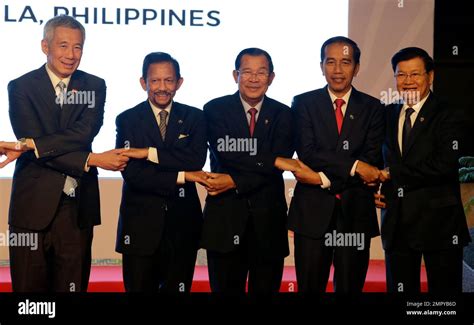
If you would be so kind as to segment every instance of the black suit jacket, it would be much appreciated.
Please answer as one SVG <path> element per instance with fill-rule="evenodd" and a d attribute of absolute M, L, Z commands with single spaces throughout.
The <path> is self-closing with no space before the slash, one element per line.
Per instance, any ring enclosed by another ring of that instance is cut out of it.
<path fill-rule="evenodd" d="M 159 164 L 143 159 L 131 159 L 122 174 L 124 179 L 116 245 L 117 252 L 128 254 L 149 255 L 155 251 L 160 243 L 164 229 L 173 235 L 176 245 L 197 249 L 202 225 L 202 211 L 195 184 L 187 181 L 184 185 L 177 185 L 177 176 L 179 171 L 192 171 L 201 170 L 205 162 L 207 149 L 206 140 L 206 127 L 202 110 L 175 102 L 173 102 L 164 143 L 161 137 L 158 125 L 149 102 L 145 101 L 119 115 L 116 120 L 117 130 L 116 148 L 122 148 L 127 145 L 134 148 L 157 147 Z"/>
<path fill-rule="evenodd" d="M 102 125 L 106 92 L 105 80 L 78 70 L 72 76 L 67 90 L 90 91 L 95 95 L 95 107 L 89 107 L 88 103 L 76 104 L 64 104 L 62 108 L 56 103 L 55 90 L 44 66 L 36 70 L 32 71 L 10 82 L 8 86 L 10 119 L 16 138 L 33 138 L 39 153 L 39 159 L 32 150 L 18 157 L 14 173 L 9 215 L 9 224 L 16 227 L 34 230 L 44 229 L 54 217 L 64 186 L 66 175 L 74 177 L 79 183 L 75 193 L 79 203 L 78 221 L 80 228 L 100 224 L 100 210 L 97 169 L 92 167 L 88 172 L 83 171 L 91 148 L 91 143 Z"/>
<path fill-rule="evenodd" d="M 299 95 L 294 98 L 292 107 L 295 118 L 296 130 L 296 148 L 299 159 L 317 172 L 323 172 L 331 182 L 331 189 L 322 189 L 320 185 L 310 185 L 297 182 L 290 208 L 289 219 L 289 227 L 296 233 L 314 238 L 321 238 L 327 230 L 333 213 L 337 193 L 341 194 L 341 203 L 342 211 L 348 221 L 345 226 L 347 232 L 361 232 L 371 237 L 377 236 L 379 231 L 373 195 L 375 189 L 364 185 L 358 176 L 351 177 L 350 172 L 356 160 L 360 160 L 375 166 L 382 166 L 382 155 L 381 150 L 384 132 L 383 108 L 380 101 L 353 88 L 344 117 L 341 134 L 338 133 L 334 109 L 327 87 Z"/>
<path fill-rule="evenodd" d="M 208 127 L 208 137 L 210 149 L 211 171 L 219 173 L 229 173 L 236 184 L 237 188 L 215 196 L 207 196 L 204 212 L 204 225 L 201 246 L 207 249 L 222 252 L 230 252 L 238 247 L 235 243 L 240 243 L 250 214 L 258 240 L 256 251 L 266 257 L 283 257 L 288 255 L 287 218 L 287 206 L 282 172 L 273 167 L 276 156 L 291 157 L 293 153 L 291 121 L 291 113 L 287 106 L 265 96 L 254 132 L 254 137 L 250 138 L 248 122 L 238 91 L 237 93 L 212 100 L 203 107 Z M 251 156 L 248 152 L 232 152 L 219 149 L 218 144 L 227 137 L 235 139 L 253 139 L 257 141 L 257 153 Z"/>
<path fill-rule="evenodd" d="M 455 112 L 437 100 L 435 96 L 431 93 L 419 112 L 408 139 L 405 151 L 402 156 L 399 148 L 398 139 L 398 122 L 402 104 L 393 104 L 386 107 L 387 130 L 383 150 L 385 166 L 390 167 L 391 181 L 383 184 L 382 191 L 386 195 L 387 209 L 382 210 L 382 240 L 385 249 L 390 249 L 396 235 L 413 248 L 423 250 L 450 248 L 456 241 L 458 245 L 465 245 L 470 240 L 460 194 L 460 186 L 458 176 L 458 160 L 459 152 L 463 144 L 458 141 L 461 137 L 459 125 Z"/>

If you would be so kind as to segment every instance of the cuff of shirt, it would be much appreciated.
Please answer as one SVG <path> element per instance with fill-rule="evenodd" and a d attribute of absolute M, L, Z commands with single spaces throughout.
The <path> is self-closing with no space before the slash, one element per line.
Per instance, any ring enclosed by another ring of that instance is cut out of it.
<path fill-rule="evenodd" d="M 90 152 L 87 158 L 85 163 L 84 170 L 85 172 L 89 172 L 90 168 L 90 166 L 88 164 L 90 158 L 90 154 L 91 154 Z"/>
<path fill-rule="evenodd" d="M 148 150 L 148 155 L 147 160 L 148 160 L 157 164 L 159 163 L 158 154 L 157 149 L 153 147 L 149 147 Z"/>
<path fill-rule="evenodd" d="M 351 168 L 350 175 L 351 177 L 355 176 L 357 165 L 359 161 L 360 160 L 356 160 L 353 165 L 352 170 Z"/>
<path fill-rule="evenodd" d="M 321 187 L 323 189 L 329 188 L 331 186 L 331 182 L 330 181 L 327 177 L 323 172 L 318 172 L 318 173 L 320 177 L 322 182 Z"/>
<path fill-rule="evenodd" d="M 34 141 L 34 139 L 30 138 L 32 143 L 34 147 L 34 151 L 36 158 L 39 158 L 39 154 L 38 150 Z"/>
<path fill-rule="evenodd" d="M 177 184 L 181 184 L 179 185 L 185 184 L 185 172 L 183 171 L 179 171 L 181 172 L 178 172 L 177 180 Z"/>

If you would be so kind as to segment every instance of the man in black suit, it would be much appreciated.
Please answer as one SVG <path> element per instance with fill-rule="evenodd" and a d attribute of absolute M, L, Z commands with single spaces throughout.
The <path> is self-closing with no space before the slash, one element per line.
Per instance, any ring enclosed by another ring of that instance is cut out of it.
<path fill-rule="evenodd" d="M 130 148 L 122 154 L 132 158 L 122 173 L 124 180 L 116 245 L 116 251 L 123 254 L 123 276 L 126 291 L 179 293 L 189 292 L 191 288 L 202 223 L 202 212 L 200 202 L 194 182 L 201 182 L 206 185 L 207 175 L 201 171 L 206 159 L 206 127 L 202 110 L 173 101 L 174 96 L 183 82 L 178 62 L 167 53 L 155 52 L 145 56 L 140 83 L 149 96 L 147 100 L 120 114 L 116 119 L 117 131 L 116 147 Z"/>
<path fill-rule="evenodd" d="M 120 155 L 120 149 L 99 154 L 91 153 L 91 143 L 102 125 L 106 92 L 105 80 L 76 69 L 80 63 L 85 36 L 84 27 L 72 17 L 58 16 L 48 21 L 44 28 L 44 38 L 41 43 L 43 52 L 47 55 L 47 63 L 39 69 L 30 72 L 10 82 L 8 86 L 10 118 L 13 130 L 19 141 L 0 144 L 7 157 L 1 167 L 18 158 L 13 178 L 9 217 L 10 233 L 26 236 L 37 242 L 37 248 L 10 245 L 10 261 L 13 291 L 86 291 L 89 280 L 93 226 L 100 223 L 99 191 L 96 167 L 120 171 L 129 159 Z"/>
<path fill-rule="evenodd" d="M 396 80 L 397 89 L 403 102 L 389 105 L 386 110 L 387 131 L 383 149 L 383 153 L 386 169 L 382 172 L 381 180 L 385 181 L 382 187 L 383 196 L 377 195 L 379 207 L 387 207 L 382 210 L 382 240 L 386 255 L 387 288 L 389 292 L 400 292 L 409 293 L 420 292 L 420 268 L 422 256 L 425 263 L 429 291 L 436 293 L 459 293 L 462 289 L 462 264 L 463 248 L 470 240 L 461 200 L 458 173 L 458 160 L 460 151 L 463 147 L 461 127 L 457 112 L 447 105 L 440 102 L 430 90 L 434 77 L 434 61 L 423 49 L 412 47 L 402 49 L 393 56 L 391 61 Z M 380 200 L 386 199 L 386 203 Z"/>
<path fill-rule="evenodd" d="M 355 89 L 351 84 L 359 69 L 360 51 L 356 43 L 345 37 L 334 37 L 326 41 L 321 48 L 321 69 L 328 83 L 326 87 L 295 96 L 292 109 L 295 117 L 296 131 L 296 150 L 303 167 L 294 173 L 298 182 L 295 189 L 289 212 L 289 229 L 294 231 L 295 253 L 295 265 L 299 291 L 308 292 L 325 292 L 332 262 L 334 265 L 334 282 L 336 292 L 362 292 L 369 261 L 371 238 L 379 235 L 375 206 L 372 201 L 374 187 L 368 186 L 377 181 L 382 161 L 381 149 L 384 131 L 383 108 L 378 100 Z"/>
<path fill-rule="evenodd" d="M 287 218 L 287 208 L 282 170 L 295 169 L 298 165 L 291 157 L 293 153 L 291 115 L 290 108 L 264 95 L 275 77 L 271 57 L 266 51 L 256 48 L 249 48 L 241 51 L 235 61 L 234 79 L 240 90 L 234 94 L 214 99 L 203 107 L 208 128 L 208 140 L 210 148 L 211 172 L 209 178 L 208 194 L 204 211 L 204 225 L 201 246 L 206 248 L 210 283 L 212 292 L 223 292 L 244 293 L 248 274 L 248 292 L 278 292 L 282 277 L 284 257 L 288 255 Z"/>

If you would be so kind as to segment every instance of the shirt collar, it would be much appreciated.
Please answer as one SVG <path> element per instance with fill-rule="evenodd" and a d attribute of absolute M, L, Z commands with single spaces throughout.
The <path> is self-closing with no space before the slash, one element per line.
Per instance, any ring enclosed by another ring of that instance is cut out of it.
<path fill-rule="evenodd" d="M 245 111 L 246 112 L 248 112 L 249 109 L 253 107 L 256 109 L 257 109 L 257 113 L 259 112 L 263 103 L 263 99 L 254 106 L 250 106 L 242 97 L 239 92 L 239 94 L 240 98 Z"/>
<path fill-rule="evenodd" d="M 346 106 L 347 104 L 348 106 L 348 102 L 352 91 L 352 86 L 349 90 L 342 98 L 344 101 Z M 341 98 L 342 97 L 338 97 L 334 94 L 331 91 L 328 86 L 327 90 L 331 99 L 331 101 L 334 105 L 334 103 L 337 98 Z"/>
<path fill-rule="evenodd" d="M 67 88 L 71 78 L 71 76 L 69 76 L 66 78 L 62 79 L 55 74 L 49 67 L 47 63 L 46 62 L 45 66 L 47 73 L 51 81 L 54 88 L 56 88 L 57 84 L 61 81 L 63 81 Z"/>
<path fill-rule="evenodd" d="M 148 101 L 152 109 L 155 116 L 158 116 L 159 114 L 163 109 L 156 107 L 149 99 Z M 170 103 L 164 110 L 168 112 L 168 116 L 170 115 L 172 104 L 173 102 L 171 101 Z"/>
<path fill-rule="evenodd" d="M 405 111 L 408 107 L 412 107 L 417 115 L 421 109 L 421 108 L 426 101 L 430 94 L 430 91 L 427 95 L 416 104 L 412 106 L 407 105 L 409 104 L 404 103 L 402 108 L 402 112 L 406 112 Z"/>

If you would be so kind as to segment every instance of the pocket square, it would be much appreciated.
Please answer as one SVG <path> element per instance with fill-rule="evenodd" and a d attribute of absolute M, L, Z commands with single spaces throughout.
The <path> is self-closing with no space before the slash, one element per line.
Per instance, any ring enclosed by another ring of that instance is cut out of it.
<path fill-rule="evenodd" d="M 178 139 L 182 139 L 187 137 L 190 135 L 188 134 L 180 134 L 178 138 Z"/>

